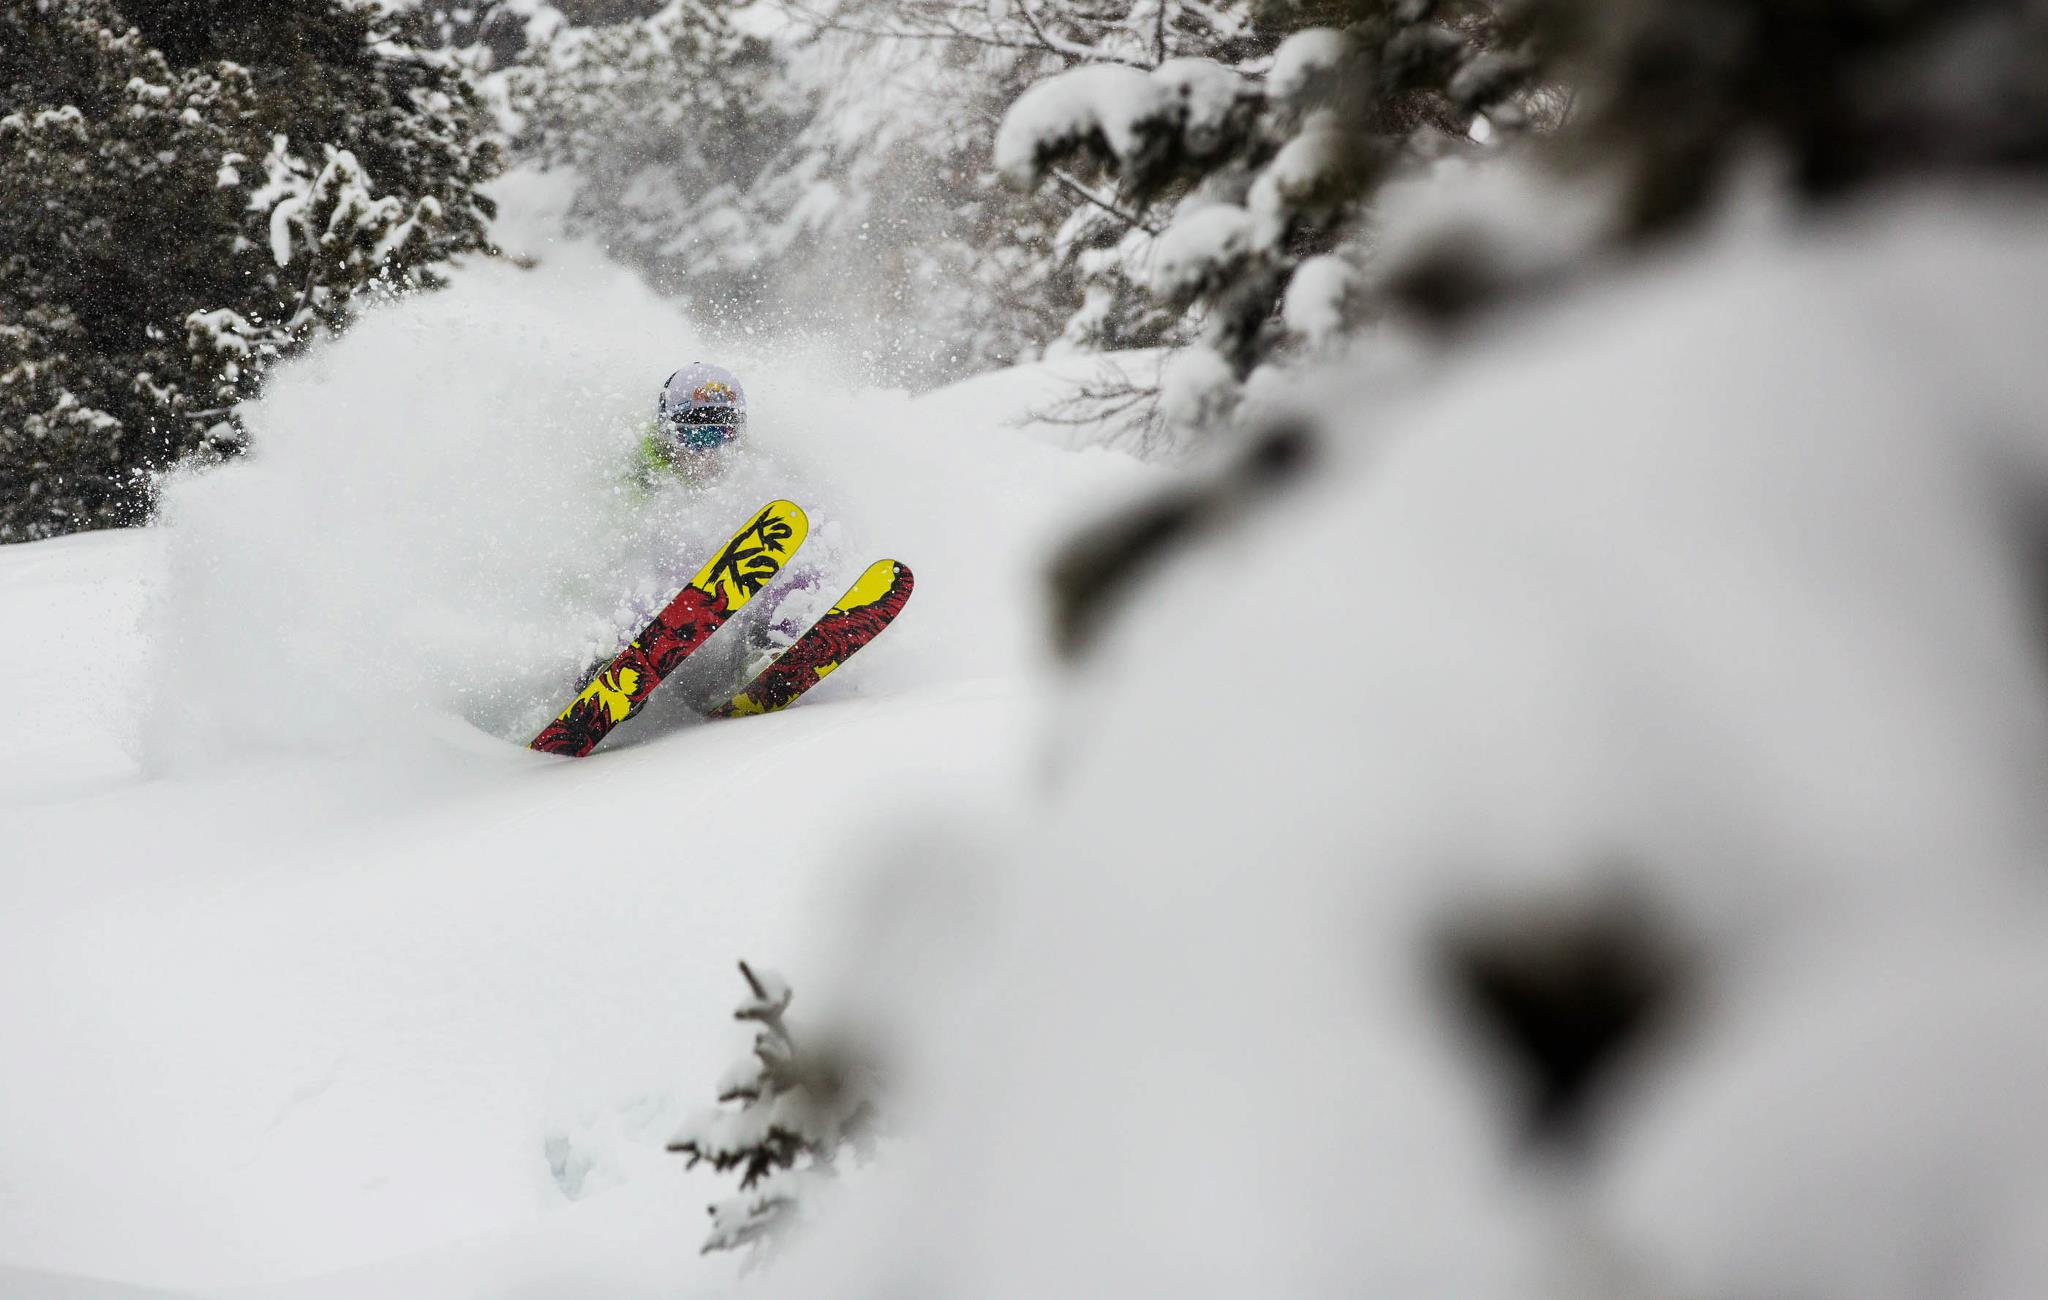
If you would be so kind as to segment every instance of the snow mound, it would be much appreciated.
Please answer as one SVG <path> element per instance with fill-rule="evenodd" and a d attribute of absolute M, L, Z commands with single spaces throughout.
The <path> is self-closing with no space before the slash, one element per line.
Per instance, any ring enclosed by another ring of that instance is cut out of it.
<path fill-rule="evenodd" d="M 1247 197 L 1247 204 L 1258 217 L 1261 242 L 1276 245 L 1283 237 L 1293 215 L 1310 204 L 1319 191 L 1329 191 L 1347 165 L 1355 160 L 1356 142 L 1346 134 L 1342 122 L 1328 111 L 1318 111 L 1305 120 L 1299 133 L 1289 139 L 1256 178 Z"/>
<path fill-rule="evenodd" d="M 1094 64 L 1073 69 L 1033 85 L 1007 110 L 996 138 L 994 160 L 998 170 L 1020 186 L 1035 183 L 1045 160 L 1073 144 L 1099 135 L 1110 151 L 1120 159 L 1134 156 L 1141 144 L 1141 125 L 1161 108 L 1163 90 L 1145 72 L 1119 64 Z"/>
<path fill-rule="evenodd" d="M 1285 102 L 1314 102 L 1323 98 L 1323 83 L 1357 56 L 1356 40 L 1344 32 L 1329 28 L 1313 28 L 1291 34 L 1275 51 L 1267 79 L 1267 93 L 1275 99 Z"/>
<path fill-rule="evenodd" d="M 1211 154 L 1228 139 L 1228 121 L 1246 99 L 1257 93 L 1257 86 L 1235 70 L 1208 58 L 1184 57 L 1164 61 L 1149 76 L 1180 123 L 1181 134 L 1189 151 L 1199 157 Z"/>
<path fill-rule="evenodd" d="M 2042 1232 L 2048 1224 L 2048 1131 L 2037 1102 L 2048 1082 L 2048 1046 L 2037 1031 L 2048 997 L 2048 967 L 2039 921 L 2018 926 L 1979 925 L 1944 935 L 1920 930 L 1862 936 L 1779 973 L 1674 1059 L 1619 1127 L 1627 1154 L 1598 1186 L 1597 1203 L 1615 1233 L 1664 1265 L 1682 1295 L 1794 1294 L 1862 1300 L 1908 1300 L 1931 1293 L 1981 1300 L 2016 1300 L 2041 1294 L 2048 1275 Z"/>
<path fill-rule="evenodd" d="M 1243 207 L 1221 202 L 1180 215 L 1155 242 L 1150 273 L 1152 292 L 1166 301 L 1181 301 L 1212 290 L 1237 276 L 1254 249 L 1253 217 Z"/>
<path fill-rule="evenodd" d="M 1144 158 L 1171 136 L 1196 155 L 1211 152 L 1229 138 L 1228 121 L 1242 102 L 1259 94 L 1257 85 L 1223 64 L 1200 58 L 1171 58 L 1149 72 L 1119 64 L 1089 64 L 1064 71 L 1035 84 L 1008 107 L 996 137 L 994 159 L 998 171 L 1015 184 L 1027 187 L 1040 181 L 1047 161 L 1080 144 L 1107 150 L 1126 172 L 1142 169 Z"/>
<path fill-rule="evenodd" d="M 1335 338 L 1347 319 L 1346 301 L 1356 291 L 1358 276 L 1356 269 L 1342 257 L 1324 254 L 1310 257 L 1301 262 L 1289 283 L 1282 307 L 1282 318 L 1289 330 L 1313 346 L 1320 346 Z"/>

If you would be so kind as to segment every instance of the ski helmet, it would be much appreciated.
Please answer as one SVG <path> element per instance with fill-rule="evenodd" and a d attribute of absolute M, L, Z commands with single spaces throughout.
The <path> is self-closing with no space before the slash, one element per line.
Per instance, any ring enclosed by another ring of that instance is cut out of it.
<path fill-rule="evenodd" d="M 661 429 L 675 446 L 685 451 L 704 452 L 732 443 L 743 433 L 746 423 L 745 397 L 737 378 L 721 367 L 696 361 L 669 376 L 656 406 Z"/>

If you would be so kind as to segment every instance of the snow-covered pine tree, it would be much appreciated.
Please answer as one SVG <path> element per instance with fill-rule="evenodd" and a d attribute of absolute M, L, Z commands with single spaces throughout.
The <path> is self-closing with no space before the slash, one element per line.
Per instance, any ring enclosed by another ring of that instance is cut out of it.
<path fill-rule="evenodd" d="M 913 301 L 925 306 L 925 318 L 908 323 L 934 340 L 959 340 L 943 352 L 956 372 L 1032 359 L 1044 352 L 1082 305 L 1080 266 L 1074 258 L 1052 255 L 1071 200 L 1057 192 L 1034 194 L 1021 204 L 1006 193 L 993 161 L 994 128 L 1008 104 L 1037 79 L 1071 62 L 1056 47 L 1092 34 L 1073 28 L 1073 7 L 1051 6 L 1027 20 L 1015 6 L 916 0 L 784 0 L 787 8 L 809 26 L 827 69 L 836 61 L 855 75 L 820 79 L 828 89 L 818 117 L 828 123 L 861 122 L 860 132 L 839 129 L 829 151 L 862 220 L 886 231 Z M 884 90 L 864 109 L 848 102 L 847 87 L 874 85 Z"/>
<path fill-rule="evenodd" d="M 1007 97 L 988 50 L 871 33 L 839 13 L 791 5 L 794 21 L 763 37 L 760 11 L 722 0 L 673 0 L 654 16 L 598 30 L 563 28 L 508 75 L 510 103 L 526 123 L 516 147 L 546 165 L 573 165 L 581 181 L 572 216 L 660 289 L 681 297 L 700 318 L 764 333 L 860 337 L 877 378 L 915 385 L 1025 358 L 1061 316 L 1067 277 L 1036 252 L 1049 234 L 1040 206 L 1019 206 L 994 182 L 988 126 Z"/>
<path fill-rule="evenodd" d="M 833 1176 L 836 1159 L 844 1148 L 864 1157 L 872 1149 L 875 1115 L 872 1074 L 851 1061 L 848 1053 L 813 1042 L 800 1045 L 785 1018 L 793 993 L 781 976 L 738 963 L 748 991 L 734 1012 L 735 1018 L 758 1025 L 750 1054 L 730 1067 L 716 1084 L 721 1109 L 706 1110 L 691 1119 L 673 1138 L 667 1149 L 688 1156 L 691 1167 L 706 1161 L 721 1173 L 738 1171 L 740 1193 L 709 1206 L 712 1226 L 702 1249 L 706 1252 L 772 1246 L 798 1219 L 806 1185 Z"/>
<path fill-rule="evenodd" d="M 1372 197 L 1403 165 L 1465 147 L 1479 118 L 1494 132 L 1519 126 L 1530 64 L 1505 50 L 1494 8 L 1483 0 L 1351 0 L 1307 6 L 1275 0 L 1230 10 L 1199 4 L 1202 24 L 1162 21 L 1156 9 L 1150 45 L 1126 22 L 1086 49 L 1049 39 L 1072 63 L 1020 95 L 1004 116 L 995 161 L 1013 182 L 1029 189 L 1051 184 L 1070 196 L 1071 213 L 1059 239 L 1062 254 L 1079 258 L 1089 285 L 1087 304 L 1067 326 L 1068 338 L 1083 345 L 1119 346 L 1158 341 L 1180 346 L 1162 371 L 1160 403 L 1141 408 L 1155 448 L 1228 416 L 1246 379 L 1264 363 L 1323 343 L 1356 322 L 1361 312 L 1358 269 Z"/>
<path fill-rule="evenodd" d="M 1060 213 L 1051 202 L 1016 203 L 994 171 L 990 127 L 1028 74 L 1017 52 L 972 42 L 930 39 L 874 25 L 887 17 L 888 0 L 824 0 L 830 6 L 791 4 L 809 34 L 792 48 L 791 73 L 818 105 L 800 142 L 801 162 L 782 183 L 781 200 L 823 212 L 799 256 L 788 259 L 789 297 L 819 279 L 834 285 L 826 316 L 877 320 L 890 347 L 876 368 L 894 382 L 927 383 L 1035 358 L 1078 294 L 1070 270 L 1044 257 Z"/>
<path fill-rule="evenodd" d="M 1202 58 L 1233 64 L 1256 57 L 1263 44 L 1251 7 L 1242 0 L 1146 0 L 1110 5 L 977 4 L 959 0 L 844 0 L 840 14 L 819 20 L 913 44 L 943 43 L 974 71 L 973 83 L 955 87 L 977 122 L 994 122 L 1033 85 L 1055 74 L 1102 65 L 1147 71 L 1181 59 Z M 1159 308 L 1131 273 L 1141 249 L 1160 228 L 1153 214 L 1062 166 L 1049 166 L 1040 178 L 1049 184 L 1040 202 L 1045 218 L 1053 260 L 1072 280 L 1056 341 L 1071 348 L 1106 350 L 1152 346 L 1177 339 L 1178 313 Z M 997 162 L 989 140 L 978 155 L 984 167 Z"/>
<path fill-rule="evenodd" d="M 421 51 L 418 17 L 364 0 L 316 0 L 284 7 L 253 0 L 54 0 L 0 6 L 0 394 L 0 541 L 134 522 L 146 502 L 147 474 L 193 452 L 231 453 L 241 442 L 232 408 L 255 391 L 265 369 L 321 329 L 338 327 L 362 290 L 435 285 L 437 264 L 485 245 L 489 204 L 476 190 L 497 168 L 468 80 L 451 60 Z"/>
<path fill-rule="evenodd" d="M 514 147 L 545 166 L 573 166 L 580 182 L 570 216 L 663 291 L 682 295 L 707 319 L 759 316 L 763 310 L 762 276 L 775 248 L 756 187 L 795 135 L 809 108 L 784 80 L 775 47 L 736 23 L 737 0 L 673 0 L 651 15 L 609 25 L 560 27 L 507 74 L 509 102 L 523 125 Z"/>

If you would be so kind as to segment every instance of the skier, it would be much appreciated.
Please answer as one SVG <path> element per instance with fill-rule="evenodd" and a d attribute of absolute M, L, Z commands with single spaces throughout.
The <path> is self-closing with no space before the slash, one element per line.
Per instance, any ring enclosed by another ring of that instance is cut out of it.
<path fill-rule="evenodd" d="M 705 626 L 697 613 L 678 623 L 654 619 L 657 611 L 693 594 L 675 595 L 682 576 L 657 569 L 676 560 L 659 558 L 613 621 L 621 628 L 645 631 L 614 658 L 586 669 L 581 692 L 530 744 L 550 753 L 585 755 L 617 723 L 647 704 L 672 715 L 713 713 L 729 716 L 783 708 L 886 628 L 909 597 L 913 580 L 908 567 L 890 559 L 873 562 L 836 605 L 822 611 L 822 577 L 814 549 L 801 560 L 785 559 L 767 586 L 754 591 L 727 623 L 726 634 L 683 646 L 683 628 Z M 759 501 L 764 494 L 795 517 L 799 545 L 805 513 L 790 503 L 786 476 L 772 461 L 742 457 L 747 420 L 746 398 L 737 378 L 719 366 L 695 361 L 670 375 L 657 398 L 654 421 L 641 428 L 636 460 L 622 496 L 636 506 L 621 520 L 626 552 L 696 563 L 710 543 L 699 534 L 707 514 L 727 515 L 734 500 Z M 767 509 L 733 540 L 735 545 L 772 517 Z M 656 696 L 647 693 L 664 680 L 675 683 Z M 828 564 L 837 548 L 826 546 Z M 709 599 L 711 588 L 694 587 Z"/>
<path fill-rule="evenodd" d="M 643 431 L 636 477 L 643 487 L 651 487 L 669 476 L 694 486 L 704 486 L 723 476 L 733 462 L 747 423 L 746 397 L 737 377 L 720 366 L 694 361 L 670 375 L 657 399 L 655 421 Z"/>
<path fill-rule="evenodd" d="M 654 420 L 643 428 L 632 479 L 644 502 L 665 487 L 678 486 L 691 497 L 722 497 L 732 500 L 787 493 L 787 484 L 757 483 L 754 491 L 733 492 L 727 478 L 763 477 L 738 474 L 746 448 L 747 406 L 743 386 L 732 372 L 716 364 L 694 361 L 670 374 L 658 395 Z M 805 600 L 791 598 L 818 589 L 823 576 L 807 561 L 792 565 L 735 620 L 738 626 L 698 666 L 715 692 L 722 679 L 744 680 L 793 642 L 809 622 Z M 669 693 L 699 707 L 709 701 L 685 688 Z M 635 608 L 631 619 L 636 622 L 652 613 L 652 608 Z"/>

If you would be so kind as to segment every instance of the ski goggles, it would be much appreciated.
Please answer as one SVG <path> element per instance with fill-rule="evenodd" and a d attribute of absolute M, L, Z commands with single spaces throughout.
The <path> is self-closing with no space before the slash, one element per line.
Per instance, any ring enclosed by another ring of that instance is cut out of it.
<path fill-rule="evenodd" d="M 678 412 L 669 418 L 669 432 L 674 441 L 683 448 L 700 451 L 715 449 L 736 440 L 743 426 L 744 414 L 733 408 L 706 407 Z"/>

